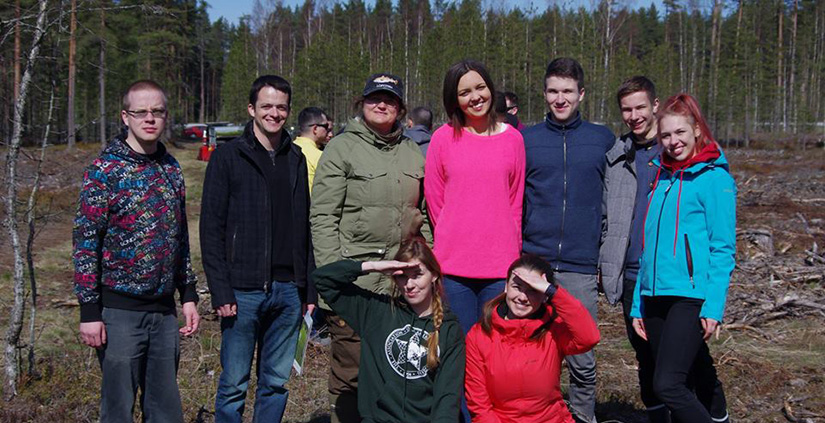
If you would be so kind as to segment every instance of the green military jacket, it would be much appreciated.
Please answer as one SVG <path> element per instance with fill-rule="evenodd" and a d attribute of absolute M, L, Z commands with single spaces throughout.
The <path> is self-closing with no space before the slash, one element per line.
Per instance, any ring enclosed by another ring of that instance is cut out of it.
<path fill-rule="evenodd" d="M 378 137 L 357 118 L 349 120 L 343 133 L 332 139 L 324 151 L 318 164 L 313 187 L 310 215 L 311 229 L 316 263 L 318 267 L 344 259 L 364 261 L 390 259 L 395 255 L 403 238 L 423 233 L 430 242 L 430 233 L 425 217 L 423 199 L 424 158 L 418 145 L 407 137 L 401 136 L 399 142 L 388 143 Z M 379 272 L 359 277 L 355 285 L 377 293 L 390 293 L 391 281 Z"/>

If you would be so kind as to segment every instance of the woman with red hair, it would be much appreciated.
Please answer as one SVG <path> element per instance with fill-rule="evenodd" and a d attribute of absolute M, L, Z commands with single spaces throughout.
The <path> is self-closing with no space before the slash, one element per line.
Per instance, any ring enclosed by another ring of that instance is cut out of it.
<path fill-rule="evenodd" d="M 723 389 L 716 373 L 706 342 L 718 329 L 723 316 L 730 277 L 735 265 L 736 218 L 735 214 L 736 188 L 725 157 L 714 139 L 695 99 L 683 92 L 668 99 L 658 114 L 658 138 L 663 148 L 657 176 L 648 203 L 643 232 L 643 250 L 631 314 L 634 328 L 639 335 L 650 342 L 655 362 L 653 386 L 655 393 L 670 410 L 673 421 L 695 423 L 728 422 Z M 713 398 L 698 398 L 689 385 L 689 376 L 693 385 L 708 384 L 709 389 L 696 388 L 696 392 L 713 392 Z"/>

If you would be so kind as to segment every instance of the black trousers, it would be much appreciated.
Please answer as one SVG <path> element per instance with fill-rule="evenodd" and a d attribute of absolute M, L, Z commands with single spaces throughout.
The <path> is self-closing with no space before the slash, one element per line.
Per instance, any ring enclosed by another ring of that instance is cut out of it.
<path fill-rule="evenodd" d="M 635 352 L 636 359 L 638 364 L 638 376 L 642 401 L 647 409 L 654 409 L 664 405 L 653 392 L 653 376 L 655 363 L 649 343 L 640 337 L 635 331 L 632 325 L 632 319 L 630 315 L 636 281 L 629 279 L 624 279 L 622 301 L 623 315 L 626 327 L 628 339 Z"/>
<path fill-rule="evenodd" d="M 718 377 L 707 345 L 702 336 L 703 333 L 699 315 L 704 300 L 681 297 L 662 296 L 658 297 L 643 297 L 645 314 L 644 322 L 655 364 L 652 384 L 654 394 L 670 409 L 672 418 L 675 422 L 692 423 L 709 423 L 727 420 L 726 402 L 723 389 Z M 691 389 L 691 380 L 696 392 Z"/>

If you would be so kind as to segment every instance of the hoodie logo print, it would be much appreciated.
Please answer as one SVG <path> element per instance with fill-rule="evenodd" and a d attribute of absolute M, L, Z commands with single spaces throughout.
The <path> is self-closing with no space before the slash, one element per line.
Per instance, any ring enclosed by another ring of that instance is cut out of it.
<path fill-rule="evenodd" d="M 390 333 L 385 342 L 385 351 L 388 362 L 398 375 L 407 379 L 417 379 L 427 376 L 428 370 L 426 363 L 427 355 L 427 341 L 429 338 L 429 333 L 419 328 L 413 327 L 409 324 L 397 329 Z"/>

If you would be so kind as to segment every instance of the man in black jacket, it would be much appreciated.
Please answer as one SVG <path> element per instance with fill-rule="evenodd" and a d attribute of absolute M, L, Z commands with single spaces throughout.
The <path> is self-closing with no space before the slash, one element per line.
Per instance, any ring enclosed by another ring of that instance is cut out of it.
<path fill-rule="evenodd" d="M 212 297 L 212 305 L 221 319 L 221 359 L 222 369 L 216 397 L 215 422 L 241 422 L 254 351 L 258 352 L 257 374 L 258 378 L 254 413 L 256 421 L 281 422 L 289 393 L 284 386 L 290 375 L 300 325 L 303 303 L 312 310 L 316 295 L 308 276 L 314 267 L 308 220 L 309 200 L 305 157 L 283 128 L 290 111 L 291 87 L 284 78 L 266 74 L 255 81 L 250 92 L 248 111 L 253 120 L 247 124 L 243 135 L 214 151 L 208 166 L 204 184 L 200 228 L 203 263 Z"/>

